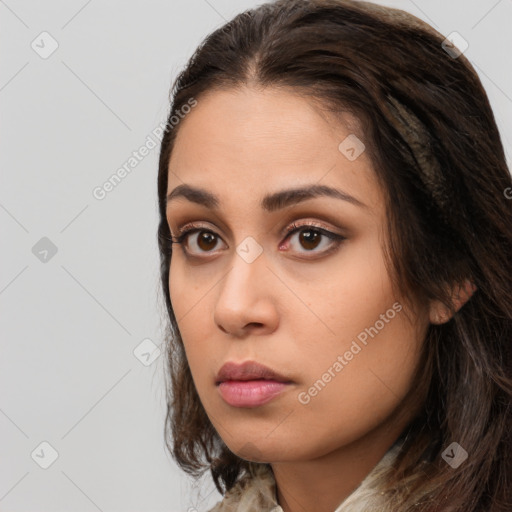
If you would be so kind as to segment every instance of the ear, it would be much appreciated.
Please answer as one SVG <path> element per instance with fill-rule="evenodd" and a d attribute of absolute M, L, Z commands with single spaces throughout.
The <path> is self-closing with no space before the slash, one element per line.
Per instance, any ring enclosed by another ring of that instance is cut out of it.
<path fill-rule="evenodd" d="M 450 312 L 446 307 L 446 306 L 439 301 L 433 301 L 430 306 L 429 314 L 430 322 L 434 324 L 440 324 L 445 323 L 450 320 L 455 313 L 466 303 L 473 294 L 477 288 L 468 278 L 461 284 L 457 284 L 451 288 L 451 300 L 454 311 Z"/>

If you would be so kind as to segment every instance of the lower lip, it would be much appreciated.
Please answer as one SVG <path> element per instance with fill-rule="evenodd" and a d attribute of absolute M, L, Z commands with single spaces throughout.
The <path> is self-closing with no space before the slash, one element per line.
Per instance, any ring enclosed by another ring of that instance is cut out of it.
<path fill-rule="evenodd" d="M 219 384 L 218 387 L 220 393 L 225 402 L 232 406 L 239 407 L 256 407 L 265 404 L 274 398 L 284 390 L 290 384 L 271 380 L 254 380 L 250 381 L 226 381 Z"/>

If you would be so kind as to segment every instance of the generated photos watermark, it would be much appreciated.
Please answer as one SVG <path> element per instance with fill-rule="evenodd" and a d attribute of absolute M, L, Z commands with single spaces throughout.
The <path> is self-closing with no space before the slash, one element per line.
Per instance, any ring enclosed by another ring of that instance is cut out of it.
<path fill-rule="evenodd" d="M 368 345 L 369 337 L 373 338 L 404 308 L 399 302 L 395 302 L 386 312 L 380 315 L 378 320 L 371 326 L 360 332 L 352 342 L 349 349 L 342 354 L 344 355 L 338 355 L 335 361 L 307 391 L 300 392 L 297 397 L 299 402 L 304 405 L 309 404 L 312 398 L 318 395 L 326 386 L 333 379 L 344 369 L 355 356 L 361 352 L 364 347 Z"/>
<path fill-rule="evenodd" d="M 165 133 L 166 123 L 162 122 L 147 135 L 144 143 L 138 149 L 133 151 L 130 157 L 101 185 L 97 186 L 91 191 L 94 198 L 101 201 L 105 199 L 107 195 L 115 189 L 145 157 L 149 155 L 151 151 L 160 144 Z M 180 109 L 177 113 L 169 118 L 167 125 L 173 128 L 197 105 L 198 101 L 191 97 Z"/>

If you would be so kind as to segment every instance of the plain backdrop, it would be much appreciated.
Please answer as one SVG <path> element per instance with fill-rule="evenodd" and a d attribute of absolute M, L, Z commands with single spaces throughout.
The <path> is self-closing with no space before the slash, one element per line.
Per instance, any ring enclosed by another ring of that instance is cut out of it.
<path fill-rule="evenodd" d="M 154 148 L 101 200 L 92 194 L 141 147 L 167 114 L 170 84 L 204 36 L 239 12 L 263 2 L 244 0 L 160 0 L 144 1 L 59 0 L 33 1 L 0 0 L 0 49 L 1 167 L 0 216 L 3 255 L 0 270 L 1 343 L 0 374 L 0 512 L 167 512 L 208 509 L 221 498 L 207 474 L 197 483 L 180 470 L 164 449 L 163 431 L 165 408 L 163 357 L 157 353 L 164 339 L 156 235 L 158 217 L 156 188 L 158 147 Z M 428 22 L 445 35 L 457 31 L 470 44 L 464 54 L 474 63 L 492 104 L 509 159 L 512 145 L 512 73 L 509 55 L 512 49 L 512 2 L 508 0 L 407 0 L 377 2 L 409 11 Z"/>

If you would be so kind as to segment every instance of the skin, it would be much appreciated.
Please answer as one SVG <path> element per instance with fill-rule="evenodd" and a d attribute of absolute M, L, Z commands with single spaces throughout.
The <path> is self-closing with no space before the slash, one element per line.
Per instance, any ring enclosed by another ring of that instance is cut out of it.
<path fill-rule="evenodd" d="M 174 244 L 170 270 L 170 296 L 197 391 L 210 420 L 230 450 L 248 460 L 270 462 L 276 478 L 279 502 L 285 512 L 310 510 L 331 512 L 352 492 L 386 452 L 416 412 L 406 401 L 428 324 L 448 320 L 438 303 L 406 308 L 404 299 L 393 292 L 391 279 L 384 265 L 383 248 L 386 216 L 383 191 L 378 184 L 366 151 L 352 162 L 337 149 L 341 141 L 357 130 L 357 121 L 348 114 L 336 120 L 319 111 L 318 106 L 288 90 L 246 88 L 211 92 L 200 97 L 197 106 L 182 120 L 169 164 L 168 193 L 183 183 L 204 188 L 220 197 L 219 209 L 214 211 L 180 196 L 168 203 L 168 222 L 174 239 L 185 224 L 193 221 L 216 236 L 210 245 L 198 245 L 199 232 L 192 233 L 182 245 Z M 255 360 L 288 377 L 294 383 L 272 401 L 255 408 L 236 408 L 223 401 L 214 383 L 218 371 L 225 362 Z M 258 204 L 265 194 L 306 184 L 328 185 L 352 195 L 367 206 L 363 207 L 333 197 L 318 197 L 269 213 Z M 357 335 L 374 324 L 398 301 L 404 308 L 379 331 L 318 394 L 305 405 L 298 400 L 299 393 L 307 391 L 346 352 Z M 302 242 L 297 231 L 287 239 L 283 230 L 293 222 L 316 225 L 345 237 L 335 252 L 326 252 L 335 243 L 321 234 L 315 246 Z M 235 249 L 250 235 L 264 250 L 251 264 L 239 256 Z"/>

